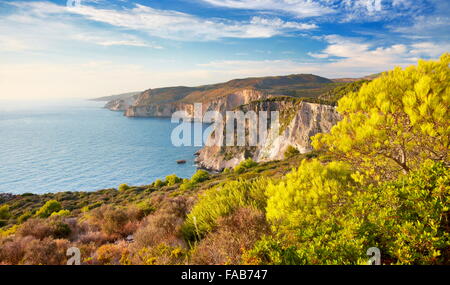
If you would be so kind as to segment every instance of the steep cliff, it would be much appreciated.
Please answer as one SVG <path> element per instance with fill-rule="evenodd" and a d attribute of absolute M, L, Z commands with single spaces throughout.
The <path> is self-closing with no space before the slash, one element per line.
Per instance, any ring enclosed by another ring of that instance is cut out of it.
<path fill-rule="evenodd" d="M 104 107 L 112 111 L 125 111 L 137 100 L 138 96 L 139 95 L 133 95 L 133 96 L 121 99 L 117 99 L 109 101 Z"/>
<path fill-rule="evenodd" d="M 333 106 L 325 105 L 297 100 L 282 100 L 276 99 L 256 102 L 240 107 L 244 111 L 252 110 L 257 112 L 260 111 L 280 111 L 279 115 L 280 119 L 280 127 L 278 132 L 268 132 L 265 141 L 262 145 L 241 147 L 235 146 L 218 146 L 204 147 L 199 153 L 197 160 L 199 167 L 212 170 L 220 170 L 227 168 L 234 167 L 246 158 L 250 158 L 258 162 L 282 159 L 288 146 L 293 146 L 302 153 L 306 153 L 312 150 L 310 142 L 310 137 L 318 133 L 329 132 L 332 126 L 337 123 L 341 118 Z"/>
<path fill-rule="evenodd" d="M 285 76 L 257 77 L 253 78 L 237 79 L 222 83 L 192 87 L 179 86 L 162 88 L 150 89 L 133 96 L 111 96 L 113 100 L 107 103 L 105 107 L 115 111 L 121 110 L 125 111 L 125 115 L 131 117 L 170 117 L 173 112 L 183 110 L 190 112 L 193 103 L 202 103 L 204 112 L 214 110 L 223 112 L 255 100 L 261 100 L 271 96 L 277 96 L 286 95 L 294 97 L 315 97 L 333 88 L 337 85 L 332 80 L 311 74 L 296 74 Z"/>
<path fill-rule="evenodd" d="M 194 117 L 194 107 L 193 103 L 180 102 L 164 103 L 151 103 L 151 92 L 147 92 L 142 94 L 133 104 L 126 109 L 125 116 L 132 117 L 171 117 L 174 112 L 179 111 L 185 111 L 188 117 Z M 238 91 L 226 94 L 211 100 L 198 101 L 202 104 L 202 110 L 203 114 L 208 111 L 217 111 L 224 113 L 237 107 L 251 102 L 256 100 L 260 100 L 268 98 L 272 96 L 265 93 L 265 92 L 252 89 L 243 89 Z"/>

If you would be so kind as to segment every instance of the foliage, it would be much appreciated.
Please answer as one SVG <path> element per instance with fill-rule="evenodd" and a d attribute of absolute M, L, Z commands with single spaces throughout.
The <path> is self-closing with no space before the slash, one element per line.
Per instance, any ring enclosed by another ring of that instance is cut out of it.
<path fill-rule="evenodd" d="M 71 212 L 68 210 L 61 210 L 57 212 L 53 212 L 50 216 L 52 217 L 56 216 L 65 217 L 70 216 Z"/>
<path fill-rule="evenodd" d="M 450 74 L 450 54 L 441 55 L 440 61 L 419 61 L 418 66 L 411 66 L 405 69 L 397 68 L 384 74 L 380 77 L 365 85 L 358 92 L 351 93 L 339 100 L 338 110 L 343 116 L 343 120 L 333 127 L 330 134 L 320 134 L 312 138 L 314 147 L 327 149 L 338 158 L 351 162 L 355 167 L 365 170 L 368 174 L 377 178 L 395 178 L 399 171 L 407 172 L 412 168 L 416 167 L 428 158 L 438 161 L 448 161 L 448 155 L 450 139 Z"/>
<path fill-rule="evenodd" d="M 191 255 L 191 264 L 208 264 L 212 265 L 219 264 L 241 264 L 241 257 L 244 251 L 252 248 L 255 242 L 265 233 L 269 231 L 267 223 L 264 214 L 261 210 L 257 210 L 253 208 L 239 208 L 234 213 L 229 216 L 219 218 L 217 224 L 217 231 L 211 233 L 195 247 Z"/>
<path fill-rule="evenodd" d="M 373 246 L 381 248 L 383 264 L 446 264 L 450 262 L 449 216 L 450 198 L 450 174 L 447 167 L 441 163 L 425 162 L 422 167 L 406 176 L 401 176 L 397 180 L 376 185 L 361 185 L 351 180 L 359 180 L 360 174 L 348 172 L 348 167 L 341 163 L 331 163 L 327 165 L 321 165 L 316 161 L 302 163 L 299 169 L 288 175 L 285 181 L 269 186 L 267 193 L 268 197 L 267 216 L 273 227 L 275 236 L 257 243 L 254 248 L 246 253 L 246 262 L 254 264 L 291 264 L 294 260 L 296 264 L 363 264 L 368 261 L 364 251 Z"/>
<path fill-rule="evenodd" d="M 254 161 L 250 158 L 247 159 L 243 161 L 238 165 L 234 168 L 234 172 L 238 174 L 240 174 L 249 169 L 258 165 L 258 163 Z"/>
<path fill-rule="evenodd" d="M 189 214 L 183 227 L 183 232 L 187 240 L 191 240 L 202 237 L 207 233 L 214 229 L 217 224 L 217 219 L 230 214 L 238 208 L 249 206 L 259 209 L 264 209 L 265 205 L 265 187 L 268 182 L 264 179 L 260 179 L 252 182 L 241 180 L 228 182 L 223 185 L 216 188 L 212 188 L 206 191 Z"/>
<path fill-rule="evenodd" d="M 360 228 L 361 232 L 365 231 L 372 243 L 379 247 L 385 257 L 386 261 L 399 264 L 450 264 L 450 182 L 450 173 L 447 167 L 442 163 L 435 163 L 431 161 L 426 161 L 421 168 L 404 177 L 400 177 L 396 181 L 388 182 L 376 187 L 372 187 L 369 191 L 361 193 L 355 200 L 354 211 L 349 212 L 349 215 L 366 217 Z"/>
<path fill-rule="evenodd" d="M 120 186 L 119 184 L 118 191 L 123 192 L 131 188 L 126 184 L 121 184 Z"/>
<path fill-rule="evenodd" d="M 0 220 L 4 220 L 9 219 L 9 218 L 11 215 L 9 209 L 9 205 L 5 204 L 7 205 L 0 206 Z"/>
<path fill-rule="evenodd" d="M 298 149 L 291 145 L 289 145 L 286 150 L 284 154 L 285 159 L 286 158 L 289 158 L 299 154 L 300 153 Z"/>
<path fill-rule="evenodd" d="M 153 186 L 158 188 L 162 187 L 166 185 L 166 182 L 164 182 L 160 179 L 157 179 L 153 184 Z"/>
<path fill-rule="evenodd" d="M 209 179 L 209 173 L 207 171 L 203 170 L 197 170 L 197 172 L 192 176 L 190 181 L 195 184 L 198 183 L 205 181 Z"/>
<path fill-rule="evenodd" d="M 21 224 L 26 221 L 33 216 L 33 213 L 30 211 L 28 211 L 19 216 L 18 221 L 19 224 Z"/>
<path fill-rule="evenodd" d="M 171 175 L 167 176 L 166 177 L 166 181 L 168 186 L 172 186 L 177 184 L 183 181 L 182 180 L 182 179 L 178 177 L 174 174 Z"/>
<path fill-rule="evenodd" d="M 42 218 L 46 218 L 50 216 L 51 214 L 55 212 L 59 212 L 62 208 L 61 204 L 58 201 L 54 200 L 49 200 L 36 212 L 35 216 Z"/>
<path fill-rule="evenodd" d="M 334 102 L 336 102 L 343 97 L 352 92 L 358 92 L 364 84 L 370 82 L 367 80 L 361 80 L 349 83 L 337 87 L 327 92 L 320 96 L 319 97 L 320 99 L 327 100 Z"/>

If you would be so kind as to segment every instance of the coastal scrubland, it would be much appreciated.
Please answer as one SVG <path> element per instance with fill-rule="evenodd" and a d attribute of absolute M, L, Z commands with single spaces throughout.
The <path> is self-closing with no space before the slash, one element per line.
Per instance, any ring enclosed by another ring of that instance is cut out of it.
<path fill-rule="evenodd" d="M 39 195 L 28 193 L 20 195 L 3 195 L 0 199 L 0 264 L 66 264 L 66 248 L 77 247 L 81 250 L 81 263 L 118 265 L 141 264 L 149 265 L 162 264 L 367 264 L 366 250 L 372 247 L 380 248 L 383 264 L 450 264 L 450 175 L 449 170 L 450 118 L 450 54 L 443 54 L 439 61 L 421 61 L 416 65 L 383 73 L 376 79 L 347 85 L 324 94 L 322 99 L 337 101 L 337 109 L 343 119 L 333 127 L 330 133 L 317 135 L 311 138 L 315 151 L 302 155 L 292 148 L 286 152 L 284 160 L 258 163 L 248 159 L 234 168 L 216 174 L 201 170 L 189 178 L 180 178 L 174 175 L 141 186 L 119 185 L 115 188 L 92 192 L 67 192 Z"/>

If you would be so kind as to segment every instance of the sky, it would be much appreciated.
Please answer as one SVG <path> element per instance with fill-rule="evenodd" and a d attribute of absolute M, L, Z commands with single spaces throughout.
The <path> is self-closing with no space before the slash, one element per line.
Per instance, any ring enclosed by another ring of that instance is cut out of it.
<path fill-rule="evenodd" d="M 0 100 L 29 100 L 79 98 L 90 98 L 169 86 L 193 86 L 221 82 L 237 78 L 305 73 L 332 78 L 359 77 L 417 63 L 417 59 L 435 59 L 445 52 L 450 52 L 450 1 L 446 0 L 193 0 L 116 0 L 22 1 L 0 0 Z"/>

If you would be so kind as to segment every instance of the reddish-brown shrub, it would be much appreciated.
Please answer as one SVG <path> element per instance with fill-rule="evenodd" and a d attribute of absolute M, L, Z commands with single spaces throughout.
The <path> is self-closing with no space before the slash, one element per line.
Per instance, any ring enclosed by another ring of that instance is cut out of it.
<path fill-rule="evenodd" d="M 122 241 L 116 244 L 107 244 L 103 245 L 97 249 L 94 260 L 94 264 L 111 265 L 120 265 L 120 264 L 124 265 L 129 264 L 128 259 L 129 253 L 128 248 L 128 244 Z"/>
<path fill-rule="evenodd" d="M 263 234 L 268 233 L 269 229 L 264 214 L 260 211 L 253 208 L 239 208 L 232 215 L 218 219 L 218 224 L 217 231 L 208 234 L 198 245 L 193 251 L 191 259 L 191 264 L 240 264 L 242 255 L 244 251 L 252 248 L 254 244 Z"/>
<path fill-rule="evenodd" d="M 137 229 L 139 222 L 141 216 L 138 211 L 133 208 L 127 210 L 110 206 L 103 206 L 96 209 L 91 212 L 88 222 L 93 225 L 100 229 L 104 233 L 113 239 L 118 239 L 126 236 L 133 233 Z"/>
<path fill-rule="evenodd" d="M 31 243 L 35 239 L 31 236 L 24 237 L 16 237 L 12 239 L 3 240 L 0 244 L 0 263 L 5 264 L 9 264 L 14 265 L 21 264 L 24 256 L 26 252 L 26 246 Z"/>
<path fill-rule="evenodd" d="M 183 246 L 184 242 L 181 236 L 180 229 L 188 211 L 185 199 L 181 198 L 174 198 L 162 204 L 158 210 L 153 214 L 147 216 L 143 223 L 143 226 L 138 229 L 134 235 L 134 247 L 138 250 L 145 247 L 152 247 L 161 243 L 164 243 L 170 246 Z"/>
<path fill-rule="evenodd" d="M 17 233 L 18 236 L 32 236 L 38 239 L 42 239 L 47 237 L 60 238 L 67 238 L 71 231 L 71 229 L 68 224 L 65 223 L 61 217 L 54 217 L 46 219 L 29 219 L 18 228 Z"/>
<path fill-rule="evenodd" d="M 36 239 L 27 244 L 26 248 L 26 252 L 23 259 L 23 264 L 36 265 L 62 265 L 66 264 L 67 260 L 66 252 L 70 245 L 69 241 L 65 240 L 55 240 L 51 238 L 46 238 L 42 240 Z"/>

